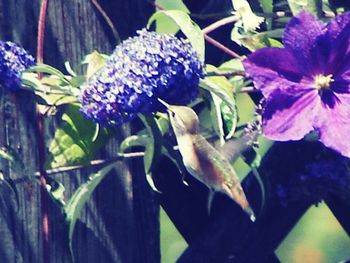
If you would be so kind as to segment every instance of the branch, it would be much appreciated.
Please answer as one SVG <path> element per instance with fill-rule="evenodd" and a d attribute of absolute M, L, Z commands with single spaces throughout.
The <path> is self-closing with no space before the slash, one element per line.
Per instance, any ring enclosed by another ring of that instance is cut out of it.
<path fill-rule="evenodd" d="M 43 240 L 43 257 L 42 259 L 43 263 L 47 263 L 50 262 L 49 232 L 49 223 L 48 200 L 48 195 L 46 187 L 47 184 L 46 179 L 46 172 L 44 168 L 45 162 L 45 147 L 44 124 L 44 116 L 40 112 L 39 108 L 37 103 L 36 107 L 37 115 L 37 131 L 38 153 L 38 161 L 40 177 L 41 187 L 41 204 Z M 48 4 L 48 0 L 42 0 L 40 10 L 38 25 L 37 48 L 37 63 L 43 63 L 43 55 L 44 43 L 45 31 L 46 19 Z M 42 73 L 39 73 L 39 78 L 42 78 Z"/>

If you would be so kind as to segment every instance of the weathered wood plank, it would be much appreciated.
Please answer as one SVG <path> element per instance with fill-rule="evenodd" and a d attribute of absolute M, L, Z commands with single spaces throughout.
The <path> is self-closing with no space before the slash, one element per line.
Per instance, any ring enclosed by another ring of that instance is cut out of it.
<path fill-rule="evenodd" d="M 160 262 L 159 239 L 158 205 L 149 187 L 142 178 L 143 174 L 139 161 L 135 161 L 131 166 L 136 167 L 131 173 L 126 162 L 120 162 L 117 171 L 108 175 L 105 180 L 98 188 L 84 210 L 75 233 L 73 246 L 77 262 Z M 78 64 L 84 56 L 95 49 L 107 53 L 112 51 L 116 43 L 111 31 L 106 22 L 90 1 L 82 0 L 65 1 L 61 0 L 50 0 L 47 20 L 44 56 L 44 62 L 63 69 L 64 61 L 69 60 L 74 69 L 80 70 Z M 12 190 L 1 191 L 0 198 L 0 258 L 6 262 L 40 262 L 42 256 L 41 237 L 40 194 L 38 181 L 33 180 L 18 180 L 16 185 L 19 203 L 17 208 L 14 195 L 1 195 Z M 34 102 L 27 92 L 13 96 L 8 94 L 3 96 L 6 107 L 0 108 L 0 147 L 9 145 L 17 150 L 26 165 L 26 174 L 16 174 L 7 163 L 1 160 L 0 168 L 7 178 L 18 179 L 26 175 L 33 175 L 37 169 Z M 0 0 L 0 36 L 2 40 L 11 40 L 21 44 L 34 55 L 36 50 L 36 31 L 40 1 L 12 0 Z M 135 30 L 144 26 L 148 18 L 153 11 L 153 7 L 143 0 L 134 0 L 130 1 L 101 1 L 101 5 L 105 8 L 123 38 L 135 34 Z M 50 206 L 50 262 L 70 262 L 62 211 L 52 202 Z M 55 178 L 66 186 L 66 199 L 83 182 L 87 180 L 91 169 L 85 169 L 81 171 L 56 175 Z M 118 141 L 130 132 L 126 126 L 100 155 L 103 159 L 116 153 Z M 47 146 L 56 126 L 56 121 L 46 119 Z"/>

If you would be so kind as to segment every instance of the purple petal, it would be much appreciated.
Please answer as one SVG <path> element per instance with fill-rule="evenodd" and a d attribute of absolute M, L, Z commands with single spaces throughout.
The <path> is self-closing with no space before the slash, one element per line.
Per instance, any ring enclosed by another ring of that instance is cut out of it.
<path fill-rule="evenodd" d="M 249 55 L 247 59 L 242 62 L 248 75 L 252 78 L 257 89 L 260 89 L 266 97 L 277 88 L 281 89 L 285 89 L 298 83 L 302 80 L 304 69 L 301 68 L 301 64 L 297 62 L 295 58 L 288 50 L 279 48 L 264 48 L 256 51 L 250 55 Z"/>
<path fill-rule="evenodd" d="M 281 90 L 276 90 L 267 101 L 265 107 L 263 114 L 263 132 L 266 137 L 273 140 L 284 141 L 301 139 L 308 133 L 314 129 L 313 122 L 317 115 L 318 109 L 320 106 L 320 98 L 316 89 L 311 89 L 308 91 L 304 91 L 304 93 L 295 95 L 283 93 Z"/>
<path fill-rule="evenodd" d="M 344 29 L 350 22 L 350 12 L 346 12 L 346 13 L 337 16 L 332 20 L 328 23 L 326 28 L 328 37 L 333 40 L 335 40 Z"/>
<path fill-rule="evenodd" d="M 287 26 L 283 35 L 283 42 L 285 47 L 293 52 L 300 62 L 305 64 L 310 62 L 310 53 L 313 47 L 315 46 L 316 40 L 324 31 L 324 24 L 311 14 L 305 11 L 303 11 L 291 19 Z M 310 69 L 313 67 L 309 65 Z"/>
<path fill-rule="evenodd" d="M 350 64 L 350 21 L 348 21 L 348 23 L 338 35 L 333 42 L 331 53 L 328 64 L 329 64 L 330 69 L 335 75 L 344 73 L 345 71 L 349 70 Z"/>
<path fill-rule="evenodd" d="M 350 157 L 350 143 L 349 139 L 350 129 L 350 94 L 337 94 L 339 101 L 333 108 L 327 107 L 320 107 L 321 109 L 319 113 L 320 118 L 317 121 L 316 125 L 319 132 L 320 137 L 320 141 L 326 146 L 336 151 L 345 156 Z"/>
<path fill-rule="evenodd" d="M 316 39 L 315 46 L 312 48 L 311 53 L 310 61 L 313 69 L 313 73 L 338 74 L 339 71 L 343 70 L 345 65 L 350 65 L 343 61 L 349 60 L 346 55 L 349 54 L 350 23 L 350 11 L 342 15 L 337 16 L 326 25 L 324 34 L 323 34 Z"/>

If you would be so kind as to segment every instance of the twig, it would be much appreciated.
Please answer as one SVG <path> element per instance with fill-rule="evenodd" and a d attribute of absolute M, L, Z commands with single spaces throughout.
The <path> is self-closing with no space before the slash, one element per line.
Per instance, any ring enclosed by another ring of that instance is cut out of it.
<path fill-rule="evenodd" d="M 214 71 L 212 72 L 208 72 L 207 71 L 206 76 L 210 77 L 213 76 L 222 76 L 226 77 L 241 76 L 246 76 L 246 75 L 244 71 L 234 71 L 222 72 L 218 72 Z"/>
<path fill-rule="evenodd" d="M 45 147 L 44 124 L 44 116 L 40 112 L 38 105 L 36 105 L 37 119 L 37 132 L 38 154 L 39 169 L 41 186 L 41 209 L 42 217 L 43 245 L 43 254 L 42 263 L 49 263 L 50 261 L 49 232 L 49 226 L 48 203 L 48 195 L 46 187 L 46 172 L 44 168 L 45 160 Z M 48 4 L 48 0 L 42 0 L 41 4 L 38 24 L 37 47 L 37 63 L 43 63 L 43 55 L 44 41 L 46 18 Z M 39 78 L 42 78 L 42 73 L 39 73 Z"/>
<path fill-rule="evenodd" d="M 220 49 L 227 54 L 235 58 L 240 58 L 242 57 L 230 49 L 214 39 L 209 36 L 204 34 L 204 38 L 210 43 Z"/>
<path fill-rule="evenodd" d="M 99 165 L 106 164 L 125 159 L 126 158 L 137 158 L 142 157 L 146 154 L 143 152 L 134 152 L 130 153 L 119 153 L 116 157 L 105 160 L 103 159 L 96 160 L 92 160 L 89 164 L 69 166 L 59 167 L 52 169 L 46 170 L 46 174 L 49 175 L 54 175 L 59 173 L 68 172 L 69 172 L 81 169 L 81 168 L 98 166 Z M 38 172 L 34 175 L 38 175 L 39 173 Z"/>
<path fill-rule="evenodd" d="M 207 34 L 211 32 L 220 27 L 233 22 L 237 21 L 240 17 L 239 15 L 233 15 L 219 20 L 208 26 L 203 29 L 202 30 L 203 34 Z"/>
<path fill-rule="evenodd" d="M 120 44 L 121 40 L 120 36 L 118 32 L 113 24 L 113 23 L 107 14 L 98 2 L 98 0 L 91 0 L 92 3 L 96 8 L 105 20 L 108 25 L 112 31 L 113 34 L 118 44 L 119 42 Z"/>

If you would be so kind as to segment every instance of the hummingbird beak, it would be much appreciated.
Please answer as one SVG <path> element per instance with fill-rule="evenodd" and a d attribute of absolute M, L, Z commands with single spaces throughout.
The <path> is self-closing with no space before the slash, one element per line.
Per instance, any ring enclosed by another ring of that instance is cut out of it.
<path fill-rule="evenodd" d="M 163 100 L 159 98 L 157 98 L 158 101 L 166 107 L 169 114 L 172 113 L 174 112 L 171 110 L 171 105 L 167 103 Z"/>
<path fill-rule="evenodd" d="M 169 109 L 170 105 L 163 100 L 159 98 L 156 99 L 162 104 L 168 109 Z"/>

